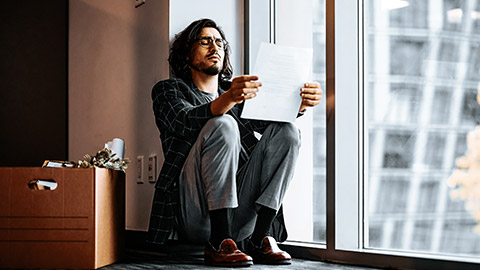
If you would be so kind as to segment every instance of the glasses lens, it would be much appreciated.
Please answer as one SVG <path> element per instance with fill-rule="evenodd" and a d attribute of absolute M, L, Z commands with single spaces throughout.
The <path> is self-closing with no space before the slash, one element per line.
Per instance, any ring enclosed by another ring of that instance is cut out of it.
<path fill-rule="evenodd" d="M 210 38 L 201 38 L 199 39 L 200 45 L 201 45 L 205 47 L 209 47 L 212 41 Z"/>
<path fill-rule="evenodd" d="M 222 39 L 216 39 L 215 42 L 217 47 L 220 48 L 224 48 L 225 44 L 225 41 Z"/>
<path fill-rule="evenodd" d="M 222 39 L 216 39 L 214 40 L 210 37 L 202 37 L 198 39 L 201 46 L 202 46 L 206 48 L 210 48 L 213 42 L 215 42 L 215 44 L 218 48 L 223 50 L 226 45 L 226 41 Z"/>

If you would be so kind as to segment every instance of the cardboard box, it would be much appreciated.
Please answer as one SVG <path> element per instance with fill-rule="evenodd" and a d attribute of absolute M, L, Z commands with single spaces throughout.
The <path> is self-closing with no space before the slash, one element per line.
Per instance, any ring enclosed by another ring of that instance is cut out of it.
<path fill-rule="evenodd" d="M 120 171 L 98 168 L 79 169 L 75 168 L 14 168 L 0 167 L 0 268 L 56 268 L 95 269 L 118 261 L 124 253 L 125 211 L 125 174 Z M 56 189 L 52 190 L 34 188 L 32 184 L 37 179 L 58 183 Z"/>

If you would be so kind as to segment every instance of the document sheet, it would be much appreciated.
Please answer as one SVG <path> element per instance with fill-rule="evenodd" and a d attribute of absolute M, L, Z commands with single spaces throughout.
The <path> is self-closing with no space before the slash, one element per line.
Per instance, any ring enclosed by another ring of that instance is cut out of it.
<path fill-rule="evenodd" d="M 311 48 L 300 48 L 288 47 L 265 43 L 261 43 L 255 66 L 251 75 L 257 75 L 262 85 L 254 98 L 246 100 L 241 117 L 251 119 L 268 120 L 284 122 L 294 122 L 301 104 L 300 88 L 307 82 L 311 82 L 312 76 L 312 57 L 313 53 Z"/>

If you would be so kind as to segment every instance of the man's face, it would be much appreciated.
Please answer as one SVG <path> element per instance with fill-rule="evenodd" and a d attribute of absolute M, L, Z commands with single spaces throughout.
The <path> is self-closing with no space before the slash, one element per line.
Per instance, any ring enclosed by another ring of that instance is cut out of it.
<path fill-rule="evenodd" d="M 206 27 L 202 29 L 199 38 L 200 40 L 196 41 L 192 49 L 191 57 L 190 62 L 190 66 L 193 72 L 202 72 L 208 75 L 218 75 L 222 71 L 224 58 L 225 54 L 224 50 L 216 45 L 222 38 L 221 34 L 214 28 L 210 27 Z M 209 39 L 212 39 L 210 40 L 215 42 L 209 42 Z"/>

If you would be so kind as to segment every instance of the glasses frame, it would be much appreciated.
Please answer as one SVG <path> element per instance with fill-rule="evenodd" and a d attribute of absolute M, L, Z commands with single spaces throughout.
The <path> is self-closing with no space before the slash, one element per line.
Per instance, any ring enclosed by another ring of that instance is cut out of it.
<path fill-rule="evenodd" d="M 200 37 L 196 39 L 196 40 L 200 46 L 207 49 L 211 48 L 211 47 L 214 43 L 216 47 L 220 50 L 226 50 L 228 43 L 225 39 L 220 38 L 204 37 Z M 202 40 L 203 41 L 206 40 L 208 41 L 208 44 L 202 44 Z M 219 42 L 220 42 L 220 44 L 216 43 Z"/>

